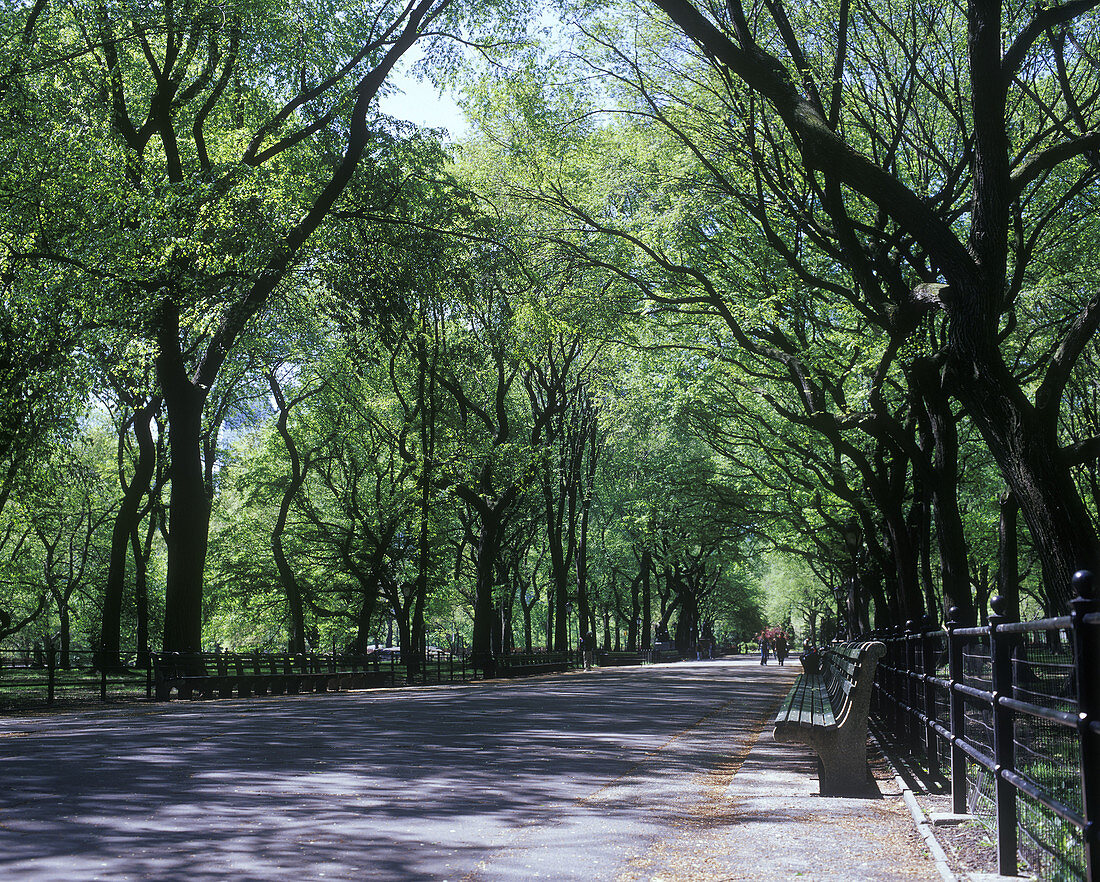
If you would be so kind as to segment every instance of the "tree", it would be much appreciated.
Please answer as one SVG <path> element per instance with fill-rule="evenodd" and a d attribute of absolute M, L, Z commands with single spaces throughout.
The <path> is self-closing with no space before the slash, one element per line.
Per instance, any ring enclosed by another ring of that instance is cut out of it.
<path fill-rule="evenodd" d="M 395 63 L 421 37 L 456 30 L 461 17 L 486 20 L 455 0 L 381 1 L 368 11 L 325 6 L 272 8 L 244 1 L 227 6 L 196 3 L 137 7 L 108 3 L 36 7 L 26 19 L 35 39 L 26 66 L 43 82 L 59 83 L 42 137 L 79 122 L 78 148 L 50 166 L 60 181 L 50 205 L 65 221 L 10 248 L 10 260 L 71 266 L 117 293 L 121 313 L 137 315 L 139 331 L 155 341 L 157 379 L 168 416 L 171 471 L 164 648 L 195 651 L 201 640 L 201 608 L 211 497 L 202 456 L 203 411 L 242 333 L 306 256 L 307 244 L 325 222 L 371 147 L 371 107 Z M 72 186 L 77 163 L 91 156 L 91 187 Z M 108 312 L 101 321 L 120 321 Z"/>
<path fill-rule="evenodd" d="M 966 44 L 954 39 L 961 22 L 941 7 L 914 7 L 907 15 L 912 27 L 893 27 L 893 9 L 881 14 L 846 0 L 839 5 L 836 32 L 824 41 L 796 31 L 797 15 L 780 3 L 768 3 L 751 22 L 740 1 L 714 13 L 684 0 L 653 1 L 719 71 L 764 100 L 792 141 L 794 152 L 784 153 L 821 184 L 821 194 L 856 237 L 847 250 L 858 274 L 893 273 L 908 293 L 895 308 L 934 306 L 946 315 L 943 382 L 977 426 L 1020 505 L 1052 591 L 1065 603 L 1071 595 L 1070 576 L 1079 567 L 1095 568 L 1100 556 L 1096 532 L 1070 476 L 1070 452 L 1057 442 L 1059 413 L 1069 376 L 1100 321 L 1100 299 L 1086 289 L 1071 290 L 1059 347 L 1047 352 L 1031 398 L 1005 359 L 1005 339 L 1011 332 L 1021 293 L 1043 263 L 1036 250 L 1054 219 L 1091 198 L 1095 175 L 1091 157 L 1098 143 L 1092 119 L 1097 110 L 1088 50 L 1067 61 L 1067 45 L 1089 46 L 1095 38 L 1089 1 L 1033 10 L 1004 9 L 998 0 L 970 0 L 965 7 Z M 871 62 L 871 76 L 888 89 L 907 81 L 912 84 L 893 124 L 882 107 L 861 115 L 873 98 L 861 89 L 865 72 L 850 73 L 857 59 Z M 872 210 L 891 220 L 891 227 L 880 233 L 852 222 Z M 885 57 L 874 50 L 878 38 L 898 54 Z M 943 149 L 943 126 L 957 127 Z M 935 161 L 922 167 L 917 158 L 920 149 Z M 937 88 L 953 76 L 959 90 Z M 908 144 L 902 130 L 920 133 Z"/>

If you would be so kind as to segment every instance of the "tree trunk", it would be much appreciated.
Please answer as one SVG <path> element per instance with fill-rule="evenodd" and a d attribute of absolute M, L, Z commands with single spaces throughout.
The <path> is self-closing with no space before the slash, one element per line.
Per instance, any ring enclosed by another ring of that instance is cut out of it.
<path fill-rule="evenodd" d="M 59 667 L 67 671 L 72 667 L 71 660 L 71 617 L 67 601 L 59 599 L 58 607 L 60 627 L 59 631 L 60 637 L 60 652 Z"/>
<path fill-rule="evenodd" d="M 1018 621 L 1020 616 L 1018 547 L 1017 534 L 1017 516 L 1019 510 L 1014 495 L 1007 490 L 999 498 L 1000 515 L 999 520 L 998 565 L 997 592 L 1008 601 L 1007 614 L 1011 620 Z"/>
<path fill-rule="evenodd" d="M 548 591 L 547 602 L 545 641 L 545 645 L 547 652 L 552 651 L 553 647 L 553 633 L 555 618 L 555 594 L 552 589 Z"/>
<path fill-rule="evenodd" d="M 627 645 L 628 651 L 635 652 L 639 650 L 640 608 L 640 597 L 641 573 L 631 581 L 630 592 L 630 613 L 627 625 Z M 618 590 L 616 586 L 616 598 L 618 598 Z M 617 602 L 617 610 L 620 608 Z"/>
<path fill-rule="evenodd" d="M 481 519 L 481 532 L 477 552 L 474 620 L 471 646 L 473 665 L 491 676 L 495 671 L 496 664 L 492 649 L 492 640 L 494 612 L 493 595 L 497 559 L 499 555 L 502 525 L 500 512 L 492 506 L 483 505 L 479 512 Z"/>
<path fill-rule="evenodd" d="M 137 658 L 137 667 L 146 668 L 151 660 L 149 640 L 148 561 L 151 551 L 152 538 L 157 528 L 152 519 L 146 532 L 146 540 L 143 546 L 137 524 L 131 534 L 130 541 L 135 567 L 134 587 L 135 595 Z M 151 516 L 154 520 L 157 516 L 155 512 Z"/>
<path fill-rule="evenodd" d="M 1079 568 L 1096 570 L 1100 560 L 1095 533 L 1088 513 L 1073 482 L 1068 465 L 1044 422 L 1037 418 L 1035 408 L 1020 395 L 1006 394 L 1006 382 L 997 382 L 997 375 L 1008 372 L 998 354 L 992 368 L 975 359 L 968 359 L 968 369 L 961 371 L 956 393 L 979 429 L 1019 507 L 1041 565 L 1044 589 L 1054 608 L 1065 611 L 1073 595 L 1072 576 Z"/>
<path fill-rule="evenodd" d="M 367 646 L 372 643 L 370 630 L 378 599 L 382 568 L 385 555 L 385 547 L 378 547 L 369 561 L 369 569 L 365 572 L 357 567 L 354 572 L 362 588 L 362 600 L 356 623 L 356 636 L 352 645 L 360 652 L 365 652 Z"/>
<path fill-rule="evenodd" d="M 300 653 L 305 651 L 305 634 L 304 607 L 302 594 L 294 573 L 287 559 L 282 539 L 291 502 L 299 488 L 291 483 L 283 495 L 276 521 L 270 536 L 271 547 L 276 566 L 287 601 L 289 618 L 288 650 L 292 653 Z"/>
<path fill-rule="evenodd" d="M 577 595 L 578 617 L 583 634 L 590 630 L 594 638 L 595 628 L 589 629 L 588 623 L 591 618 L 587 587 L 588 574 L 587 565 L 587 538 L 590 501 L 586 496 L 581 503 L 581 515 L 577 540 L 576 563 Z"/>
<path fill-rule="evenodd" d="M 151 423 L 161 404 L 160 398 L 154 398 L 143 406 L 136 408 L 132 420 L 138 451 L 132 479 L 124 488 L 123 496 L 112 530 L 107 580 L 105 588 L 100 643 L 100 663 L 105 670 L 117 670 L 122 667 L 121 652 L 121 616 L 125 584 L 126 562 L 131 536 L 136 535 L 142 519 L 141 501 L 149 493 L 156 462 L 156 445 L 152 435 Z M 121 446 L 127 430 L 124 425 L 119 442 Z"/>
<path fill-rule="evenodd" d="M 972 627 L 977 619 L 970 583 L 965 532 L 958 504 L 958 439 L 956 421 L 933 364 L 924 362 L 915 365 L 917 384 L 934 443 L 934 449 L 929 484 L 938 543 L 945 608 L 958 608 L 958 623 Z"/>
<path fill-rule="evenodd" d="M 566 528 L 566 501 L 567 487 L 560 487 L 560 496 L 555 496 L 554 471 L 547 465 L 542 474 L 542 484 L 550 561 L 551 585 L 549 594 L 553 597 L 553 631 L 552 648 L 559 651 L 566 648 L 568 641 L 567 627 L 568 595 L 568 571 L 574 552 L 573 546 L 575 539 L 572 530 Z M 548 637 L 548 645 L 552 642 Z"/>
<path fill-rule="evenodd" d="M 524 651 L 530 653 L 533 649 L 531 608 L 525 603 L 522 604 L 523 612 L 524 642 Z"/>
<path fill-rule="evenodd" d="M 909 525 L 901 512 L 900 504 L 884 503 L 878 500 L 885 524 L 896 573 L 896 588 L 898 601 L 903 622 L 919 618 L 924 614 L 922 594 L 919 582 L 917 557 L 910 533 Z"/>
<path fill-rule="evenodd" d="M 282 494 L 276 519 L 270 534 L 270 543 L 273 556 L 287 602 L 289 618 L 288 650 L 292 653 L 301 653 L 306 650 L 304 608 L 301 588 L 286 556 L 283 538 L 291 507 L 305 481 L 309 466 L 309 458 L 304 463 L 289 429 L 289 413 L 293 402 L 288 405 L 275 372 L 268 373 L 268 382 L 279 411 L 276 427 L 290 460 L 290 478 Z"/>
<path fill-rule="evenodd" d="M 185 371 L 179 340 L 179 319 L 175 304 L 167 297 L 163 304 L 158 339 L 157 373 L 168 415 L 171 492 L 169 506 L 169 528 L 167 540 L 167 569 L 163 650 L 181 652 L 201 651 L 203 586 L 211 502 L 201 459 L 202 418 L 208 390 L 193 384 Z"/>

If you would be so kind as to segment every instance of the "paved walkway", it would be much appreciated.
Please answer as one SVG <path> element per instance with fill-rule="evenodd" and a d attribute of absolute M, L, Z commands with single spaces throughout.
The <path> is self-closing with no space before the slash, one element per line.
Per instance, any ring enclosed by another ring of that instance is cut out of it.
<path fill-rule="evenodd" d="M 496 880 L 569 879 L 662 882 L 800 878 L 825 880 L 940 879 L 887 775 L 879 799 L 819 798 L 811 756 L 800 747 L 774 744 L 767 725 L 796 670 L 747 662 L 717 661 L 618 669 L 459 687 L 161 705 L 1 720 L 0 725 L 0 881 L 259 880 Z"/>

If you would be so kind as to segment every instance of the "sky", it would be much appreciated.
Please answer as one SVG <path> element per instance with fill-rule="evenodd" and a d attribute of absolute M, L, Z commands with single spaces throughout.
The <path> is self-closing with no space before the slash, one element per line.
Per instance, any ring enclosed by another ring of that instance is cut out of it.
<path fill-rule="evenodd" d="M 390 116 L 409 121 L 421 126 L 440 127 L 446 128 L 452 139 L 462 138 L 468 131 L 469 125 L 453 93 L 443 94 L 427 79 L 419 80 L 409 74 L 409 70 L 418 58 L 411 54 L 402 59 L 388 78 L 400 91 L 380 98 L 380 107 L 382 112 Z"/>

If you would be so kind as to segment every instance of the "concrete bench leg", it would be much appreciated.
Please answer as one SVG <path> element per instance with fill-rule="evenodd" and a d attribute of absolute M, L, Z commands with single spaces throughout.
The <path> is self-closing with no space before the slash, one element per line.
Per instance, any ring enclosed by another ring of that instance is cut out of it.
<path fill-rule="evenodd" d="M 874 786 L 868 769 L 866 743 L 866 728 L 862 738 L 856 737 L 860 733 L 850 733 L 851 737 L 844 737 L 844 733 L 832 733 L 833 737 L 828 737 L 825 733 L 811 735 L 810 743 L 819 758 L 820 793 L 824 796 L 857 795 L 865 794 Z"/>

